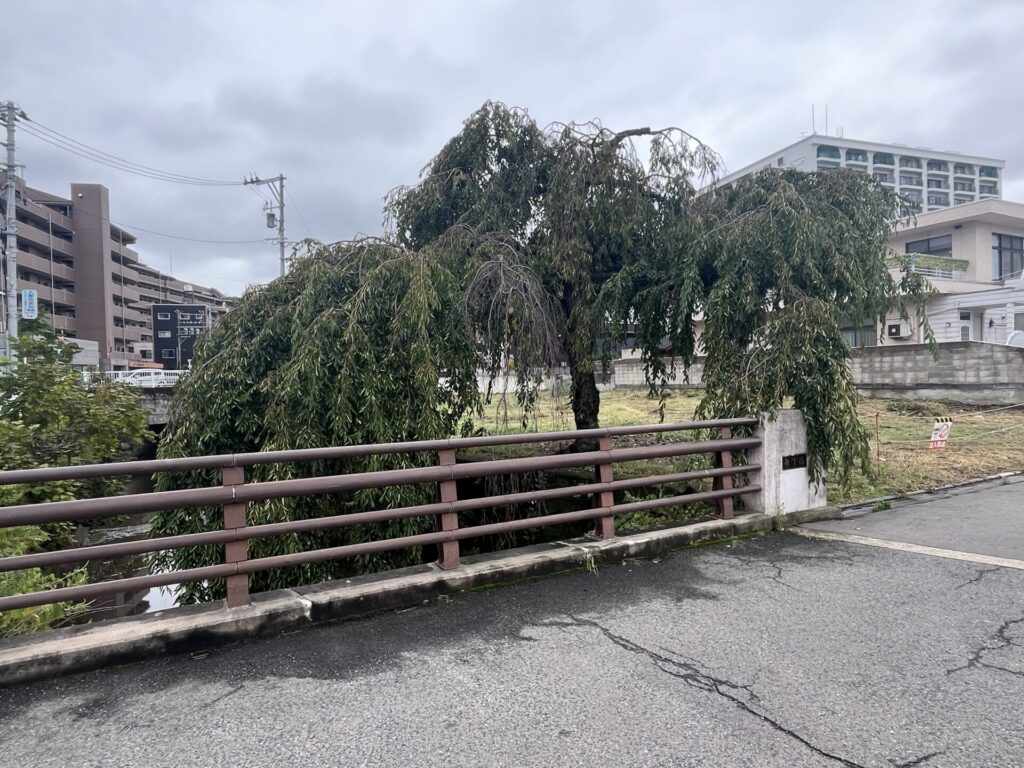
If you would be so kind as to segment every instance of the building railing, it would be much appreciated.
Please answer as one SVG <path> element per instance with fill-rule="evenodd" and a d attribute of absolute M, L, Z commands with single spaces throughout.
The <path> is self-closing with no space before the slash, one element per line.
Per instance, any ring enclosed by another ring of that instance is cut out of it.
<path fill-rule="evenodd" d="M 627 513 L 712 502 L 721 518 L 732 518 L 734 499 L 761 491 L 759 484 L 734 485 L 733 478 L 759 472 L 759 464 L 733 464 L 733 454 L 759 448 L 761 437 L 733 437 L 732 429 L 756 426 L 757 419 L 743 418 L 583 430 L 345 446 L 62 467 L 0 471 L 0 485 L 204 470 L 221 470 L 220 486 L 14 506 L 0 508 L 0 527 L 49 524 L 171 510 L 222 507 L 223 527 L 219 530 L 0 558 L 0 572 L 59 566 L 209 545 L 224 545 L 224 563 L 48 590 L 0 598 L 0 612 L 60 602 L 85 601 L 111 594 L 192 582 L 225 579 L 228 608 L 250 603 L 248 576 L 261 571 L 436 544 L 438 565 L 446 570 L 459 565 L 459 543 L 463 540 L 574 522 L 593 521 L 598 538 L 614 538 L 614 517 Z M 331 494 L 423 484 L 436 485 L 438 502 L 267 524 L 247 525 L 246 504 L 274 499 Z M 248 560 L 248 540 L 425 516 L 434 517 L 436 531 Z M 358 457 L 433 453 L 436 465 L 256 483 L 245 482 L 245 467 L 266 464 L 310 462 Z M 596 481 L 554 488 L 458 500 L 456 482 L 463 479 L 594 466 Z M 592 508 L 461 528 L 460 512 L 580 496 L 592 496 Z M 596 441 L 596 450 L 459 463 L 455 452 L 465 449 L 572 441 Z M 616 463 L 701 455 L 714 457 L 714 468 L 614 480 L 613 467 Z M 711 478 L 712 489 L 626 503 L 616 503 L 615 492 Z M 716 430 L 719 438 L 615 448 L 612 441 L 619 437 L 693 431 Z"/>

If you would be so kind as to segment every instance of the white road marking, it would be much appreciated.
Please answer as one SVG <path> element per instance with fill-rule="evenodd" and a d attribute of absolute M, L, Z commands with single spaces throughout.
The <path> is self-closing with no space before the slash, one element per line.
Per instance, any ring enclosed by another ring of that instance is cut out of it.
<path fill-rule="evenodd" d="M 876 547 L 911 553 L 988 565 L 1024 570 L 1024 561 L 1013 559 L 932 547 L 909 543 L 886 540 L 851 534 L 845 534 L 802 528 L 791 528 L 790 531 L 809 538 L 844 542 Z"/>

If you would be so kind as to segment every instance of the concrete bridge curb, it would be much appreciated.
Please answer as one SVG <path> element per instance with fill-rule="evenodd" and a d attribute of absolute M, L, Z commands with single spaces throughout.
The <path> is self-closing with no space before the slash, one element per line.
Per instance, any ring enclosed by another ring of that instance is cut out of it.
<path fill-rule="evenodd" d="M 756 513 L 664 528 L 608 540 L 584 538 L 466 558 L 458 568 L 444 571 L 431 564 L 310 586 L 254 595 L 252 605 L 227 609 L 221 601 L 35 634 L 0 642 L 0 687 L 173 653 L 212 649 L 241 639 L 301 629 L 319 622 L 352 618 L 418 605 L 442 596 L 554 574 L 620 563 L 631 558 L 658 557 L 673 551 L 747 535 L 758 535 L 799 523 L 840 517 L 839 508 L 827 507 L 772 517 Z"/>

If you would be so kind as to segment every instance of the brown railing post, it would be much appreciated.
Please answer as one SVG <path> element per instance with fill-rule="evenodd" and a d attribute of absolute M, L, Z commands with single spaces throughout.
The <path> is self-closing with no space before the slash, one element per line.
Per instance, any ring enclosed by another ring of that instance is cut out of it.
<path fill-rule="evenodd" d="M 226 577 L 226 604 L 228 608 L 249 605 L 248 575 L 240 574 Z M 246 506 L 244 502 L 223 505 L 224 528 L 228 530 L 246 527 Z M 229 564 L 247 561 L 247 540 L 226 542 L 225 547 L 225 561 Z M 239 466 L 222 467 L 222 486 L 238 487 L 244 484 L 244 468 Z"/>
<path fill-rule="evenodd" d="M 732 496 L 716 500 L 717 513 L 720 517 L 726 519 L 733 517 L 734 509 L 734 501 Z M 732 458 L 731 451 L 727 449 L 716 453 L 715 468 L 732 468 Z M 712 486 L 713 490 L 733 490 L 733 481 L 731 475 L 724 475 L 713 480 Z M 731 429 L 723 426 L 720 430 L 720 435 L 723 440 L 731 439 Z"/>
<path fill-rule="evenodd" d="M 614 517 L 610 514 L 596 519 L 595 524 L 595 533 L 599 539 L 609 539 L 615 537 L 614 522 Z M 613 481 L 612 463 L 606 461 L 597 465 L 597 480 L 601 483 L 609 483 Z M 611 508 L 614 504 L 614 493 L 610 491 L 602 491 L 596 494 L 595 506 L 602 508 Z M 598 439 L 598 450 L 603 452 L 612 450 L 612 439 L 609 435 Z"/>
<path fill-rule="evenodd" d="M 452 541 L 442 542 L 438 545 L 438 566 L 443 569 L 452 569 L 459 566 L 459 543 L 456 539 Z M 457 500 L 457 485 L 455 479 L 443 480 L 439 483 L 440 499 L 441 503 L 449 503 Z M 458 526 L 458 515 L 455 511 L 444 512 L 437 516 L 436 528 L 440 531 L 456 530 Z M 454 449 L 439 450 L 439 465 L 444 466 L 454 466 L 457 460 Z"/>

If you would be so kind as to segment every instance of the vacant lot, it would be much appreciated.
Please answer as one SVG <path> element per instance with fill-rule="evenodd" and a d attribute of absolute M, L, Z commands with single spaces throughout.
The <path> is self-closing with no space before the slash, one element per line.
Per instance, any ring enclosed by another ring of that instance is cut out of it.
<path fill-rule="evenodd" d="M 993 409 L 902 400 L 894 401 L 868 399 L 862 402 L 860 413 L 862 421 L 872 435 L 872 457 L 875 462 L 877 420 L 878 471 L 875 477 L 856 476 L 848 488 L 830 487 L 829 498 L 834 504 L 937 487 L 1007 471 L 1024 470 L 1024 408 Z M 483 426 L 492 432 L 541 431 L 573 429 L 573 418 L 565 396 L 548 391 L 541 394 L 537 408 L 524 425 L 521 412 L 510 397 L 508 404 L 493 402 L 486 410 Z M 601 423 L 606 426 L 646 424 L 659 422 L 659 401 L 638 390 L 616 390 L 602 393 Z M 665 421 L 690 420 L 700 396 L 678 391 L 665 402 Z M 953 418 L 952 437 L 944 450 L 931 450 L 927 445 L 937 416 Z"/>

